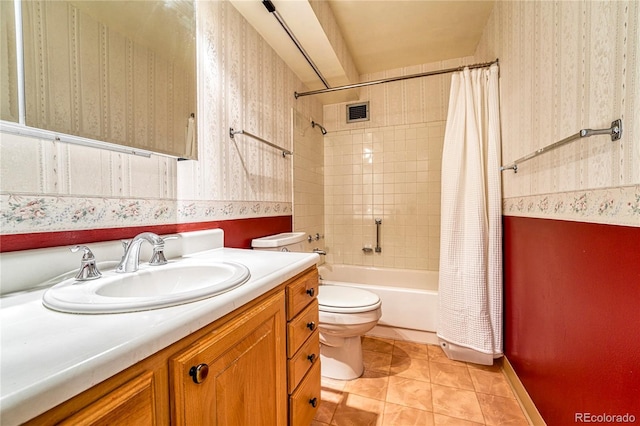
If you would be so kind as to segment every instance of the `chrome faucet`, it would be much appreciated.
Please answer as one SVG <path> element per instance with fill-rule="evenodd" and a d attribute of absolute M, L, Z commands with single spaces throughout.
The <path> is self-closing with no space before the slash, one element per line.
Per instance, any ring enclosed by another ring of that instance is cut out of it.
<path fill-rule="evenodd" d="M 83 250 L 83 255 L 80 269 L 75 278 L 78 281 L 86 281 L 95 279 L 100 278 L 102 274 L 98 269 L 96 264 L 96 260 L 92 252 L 87 246 L 83 245 L 77 245 L 70 248 L 70 251 L 74 252 L 74 253 L 80 250 Z"/>
<path fill-rule="evenodd" d="M 153 245 L 153 255 L 149 265 L 159 265 L 166 264 L 167 261 L 163 254 L 164 246 L 164 239 L 154 233 L 148 232 L 144 232 L 135 236 L 128 244 L 124 242 L 125 246 L 125 252 L 120 263 L 116 269 L 116 272 L 121 273 L 137 272 L 139 265 L 139 256 L 140 248 L 143 242 L 146 241 Z"/>
<path fill-rule="evenodd" d="M 314 248 L 313 250 L 313 254 L 314 253 L 321 255 L 326 255 L 326 251 L 324 250 L 322 250 L 318 248 Z"/>

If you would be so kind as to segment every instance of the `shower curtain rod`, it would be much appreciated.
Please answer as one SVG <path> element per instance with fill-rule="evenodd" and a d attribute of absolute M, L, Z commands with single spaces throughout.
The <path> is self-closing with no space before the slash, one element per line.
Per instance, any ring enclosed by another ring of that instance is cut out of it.
<path fill-rule="evenodd" d="M 432 71 L 404 76 L 394 77 L 366 82 L 358 83 L 336 87 L 303 92 L 293 92 L 296 99 L 302 96 L 306 96 L 327 93 L 337 91 L 350 89 L 379 84 L 404 80 L 435 75 L 445 74 L 464 70 L 465 68 L 474 69 L 487 67 L 500 62 L 497 58 L 495 61 L 462 66 L 454 68 Z"/>
<path fill-rule="evenodd" d="M 286 33 L 307 62 L 313 70 L 317 76 L 322 82 L 326 88 L 331 88 L 327 81 L 309 55 L 295 36 L 284 20 L 277 11 L 271 0 L 263 0 L 262 2 L 268 12 L 273 14 L 273 15 Z"/>

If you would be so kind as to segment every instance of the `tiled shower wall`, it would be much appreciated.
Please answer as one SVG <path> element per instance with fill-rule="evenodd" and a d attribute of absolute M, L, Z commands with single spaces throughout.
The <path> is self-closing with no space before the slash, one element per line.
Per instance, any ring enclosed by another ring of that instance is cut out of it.
<path fill-rule="evenodd" d="M 445 121 L 434 122 L 372 128 L 332 133 L 325 138 L 325 214 L 328 252 L 327 261 L 331 263 L 417 269 L 437 270 L 439 257 L 440 207 L 440 171 Z M 365 253 L 363 247 L 376 248 L 376 226 L 374 220 L 378 218 L 383 220 L 380 226 L 380 253 L 373 252 Z"/>
<path fill-rule="evenodd" d="M 325 138 L 325 220 L 327 259 L 329 263 L 430 270 L 438 270 L 440 226 L 440 181 L 442 149 L 450 86 L 450 75 L 433 76 L 361 88 L 358 100 L 324 106 L 324 121 L 329 133 Z M 360 80 L 368 81 L 453 67 L 473 63 L 469 57 L 362 75 Z M 370 121 L 346 123 L 346 104 L 361 101 L 370 101 Z M 376 218 L 382 219 L 380 241 L 381 253 L 365 253 L 362 247 L 376 246 Z"/>

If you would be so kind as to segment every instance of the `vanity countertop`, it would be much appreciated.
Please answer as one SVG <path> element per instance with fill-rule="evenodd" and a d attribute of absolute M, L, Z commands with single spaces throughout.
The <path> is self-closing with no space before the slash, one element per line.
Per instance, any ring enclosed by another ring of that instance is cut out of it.
<path fill-rule="evenodd" d="M 311 253 L 289 253 L 222 248 L 217 248 L 184 257 L 243 263 L 250 269 L 251 277 L 248 282 L 228 292 L 203 300 L 173 307 L 130 313 L 86 315 L 60 313 L 44 307 L 42 302 L 43 288 L 0 298 L 0 423 L 5 426 L 19 424 L 38 415 L 144 359 L 272 289 L 318 262 L 318 255 Z"/>

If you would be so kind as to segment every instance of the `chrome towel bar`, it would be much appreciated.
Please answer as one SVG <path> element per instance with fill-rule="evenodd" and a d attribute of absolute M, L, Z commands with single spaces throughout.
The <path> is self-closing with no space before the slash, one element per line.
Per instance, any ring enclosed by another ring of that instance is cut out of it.
<path fill-rule="evenodd" d="M 501 166 L 500 171 L 509 170 L 513 170 L 516 174 L 518 170 L 518 164 L 533 158 L 544 153 L 560 147 L 574 140 L 587 137 L 606 134 L 611 136 L 611 141 L 616 141 L 620 139 L 622 134 L 622 119 L 617 119 L 611 123 L 611 127 L 606 129 L 582 129 L 577 133 L 547 146 L 539 149 L 505 166 Z"/>
<path fill-rule="evenodd" d="M 234 139 L 234 135 L 239 134 L 243 134 L 253 138 L 267 145 L 282 151 L 282 156 L 286 158 L 286 155 L 293 155 L 293 152 L 289 150 L 283 148 L 266 140 L 261 138 L 246 131 L 242 130 L 235 130 L 231 127 L 229 133 L 231 139 Z"/>

